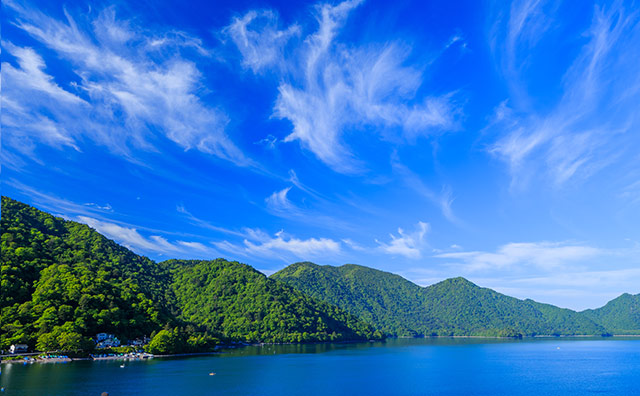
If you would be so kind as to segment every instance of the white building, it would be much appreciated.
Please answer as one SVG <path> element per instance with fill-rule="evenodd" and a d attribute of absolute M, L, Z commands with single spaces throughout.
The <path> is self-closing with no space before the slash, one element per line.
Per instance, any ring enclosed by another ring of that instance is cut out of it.
<path fill-rule="evenodd" d="M 28 346 L 25 344 L 15 344 L 10 346 L 9 351 L 11 354 L 20 353 L 26 353 L 28 350 Z"/>

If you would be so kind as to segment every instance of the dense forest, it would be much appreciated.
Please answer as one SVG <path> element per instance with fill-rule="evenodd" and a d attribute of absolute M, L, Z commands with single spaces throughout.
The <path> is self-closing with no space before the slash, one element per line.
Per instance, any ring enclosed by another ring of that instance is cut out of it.
<path fill-rule="evenodd" d="M 16 343 L 27 343 L 31 350 L 88 350 L 94 346 L 93 336 L 101 332 L 110 333 L 125 341 L 151 335 L 150 352 L 171 353 L 208 350 L 220 342 L 242 341 L 261 342 L 305 342 L 335 340 L 359 340 L 379 337 L 372 328 L 338 308 L 315 300 L 273 280 L 245 265 L 220 259 L 213 261 L 170 261 L 159 264 L 138 255 L 108 239 L 86 225 L 56 217 L 6 197 L 2 197 L 1 244 L 0 350 Z"/>
<path fill-rule="evenodd" d="M 629 334 L 640 335 L 640 294 L 633 295 L 626 293 L 609 302 L 603 307 L 596 309 L 582 311 L 586 316 L 597 322 L 605 324 L 611 333 L 618 334 Z"/>
<path fill-rule="evenodd" d="M 314 299 L 280 282 L 270 279 L 248 265 L 219 259 L 211 261 L 185 260 L 171 260 L 165 263 L 171 267 L 174 275 L 173 289 L 181 310 L 181 318 L 186 321 L 201 324 L 212 330 L 220 331 L 225 337 L 253 342 L 257 341 L 270 342 L 293 342 L 363 340 L 381 337 L 381 333 L 374 334 L 372 327 L 333 305 Z"/>
<path fill-rule="evenodd" d="M 397 275 L 357 265 L 344 265 L 340 267 L 320 266 L 310 263 L 295 263 L 272 275 L 271 278 L 281 281 L 311 296 L 334 304 L 367 321 L 386 334 L 397 336 L 412 336 L 423 335 L 431 329 L 437 327 L 437 322 L 430 323 L 431 319 L 423 308 L 422 288 Z M 416 323 L 422 323 L 424 328 L 416 327 Z"/>
<path fill-rule="evenodd" d="M 631 334 L 640 332 L 640 296 L 624 295 L 597 310 L 578 312 L 528 300 L 521 300 L 498 293 L 490 289 L 479 287 L 463 278 L 449 279 L 427 287 L 421 287 L 393 274 L 358 265 L 322 266 L 306 262 L 291 265 L 271 276 L 311 296 L 335 305 L 370 322 L 376 329 L 393 336 L 438 336 L 461 335 L 492 336 L 576 335 Z"/>
<path fill-rule="evenodd" d="M 449 279 L 427 287 L 421 287 L 397 275 L 357 265 L 321 266 L 306 262 L 293 264 L 268 278 L 248 265 L 224 260 L 170 260 L 159 263 L 138 255 L 108 239 L 86 225 L 56 217 L 6 197 L 2 197 L 0 276 L 0 349 L 5 350 L 12 344 L 25 343 L 32 350 L 88 351 L 95 347 L 94 335 L 103 332 L 113 334 L 124 341 L 151 336 L 147 351 L 160 354 L 210 350 L 221 343 L 238 342 L 309 342 L 377 339 L 387 336 L 448 336 L 455 335 L 500 336 L 640 334 L 640 295 L 625 294 L 598 309 L 578 312 L 528 300 L 519 300 L 476 285 L 462 278 Z"/>
<path fill-rule="evenodd" d="M 12 343 L 25 343 L 39 350 L 68 350 L 89 348 L 93 343 L 91 337 L 100 332 L 114 333 L 125 339 L 148 335 L 166 325 L 172 328 L 176 324 L 171 311 L 171 296 L 167 294 L 171 280 L 166 272 L 149 259 L 139 256 L 99 234 L 86 225 L 64 220 L 2 196 L 1 237 L 1 248 L 0 349 L 6 349 Z"/>

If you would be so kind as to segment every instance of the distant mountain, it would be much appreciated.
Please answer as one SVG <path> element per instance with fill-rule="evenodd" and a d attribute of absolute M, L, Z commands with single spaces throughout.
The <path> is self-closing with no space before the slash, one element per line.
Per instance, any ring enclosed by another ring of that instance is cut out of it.
<path fill-rule="evenodd" d="M 282 283 L 267 277 L 248 265 L 219 259 L 213 261 L 195 260 L 172 260 L 162 263 L 172 269 L 174 280 L 172 286 L 181 312 L 180 318 L 188 322 L 197 323 L 209 329 L 221 332 L 224 337 L 248 341 L 277 342 L 295 342 L 361 340 L 380 338 L 380 334 L 374 334 L 374 329 L 356 317 L 334 306 L 308 296 Z"/>
<path fill-rule="evenodd" d="M 13 343 L 27 343 L 31 350 L 85 350 L 93 347 L 92 337 L 101 332 L 112 333 L 122 339 L 133 339 L 154 334 L 153 349 L 159 353 L 199 351 L 212 347 L 219 339 L 264 342 L 285 342 L 368 339 L 377 337 L 372 327 L 334 306 L 318 301 L 266 277 L 248 266 L 220 259 L 212 261 L 169 261 L 160 264 L 138 255 L 108 239 L 86 225 L 56 217 L 7 197 L 2 197 L 0 273 L 0 348 L 5 350 Z"/>
<path fill-rule="evenodd" d="M 338 306 L 372 324 L 379 330 L 394 336 L 468 335 L 487 336 L 511 336 L 599 334 L 607 333 L 605 327 L 577 312 L 527 300 L 521 300 L 503 295 L 492 290 L 479 287 L 463 278 L 454 278 L 423 288 L 397 275 L 357 265 L 331 266 L 321 266 L 307 262 L 293 264 L 276 273 L 272 277 L 314 297 Z"/>
<path fill-rule="evenodd" d="M 424 334 L 425 330 L 433 328 L 436 324 L 428 321 L 432 319 L 422 308 L 423 304 L 422 288 L 397 275 L 362 266 L 349 264 L 338 267 L 322 266 L 306 262 L 291 265 L 271 276 L 272 279 L 281 281 L 313 297 L 338 306 L 372 324 L 379 330 L 387 334 L 409 336 Z"/>
<path fill-rule="evenodd" d="M 397 275 L 357 265 L 321 266 L 306 262 L 293 264 L 268 278 L 248 265 L 222 260 L 171 260 L 159 263 L 138 255 L 108 239 L 86 225 L 56 217 L 6 197 L 2 197 L 0 273 L 0 350 L 14 343 L 27 343 L 32 350 L 85 350 L 93 347 L 92 337 L 101 332 L 112 333 L 124 340 L 153 334 L 149 350 L 158 353 L 205 351 L 222 341 L 281 342 L 303 342 L 372 339 L 385 334 L 399 336 L 463 335 L 500 336 L 627 334 L 640 334 L 640 295 L 623 295 L 599 309 L 578 312 L 528 300 L 521 300 L 479 287 L 463 278 L 449 279 L 428 287 L 421 287 Z"/>
<path fill-rule="evenodd" d="M 440 318 L 443 323 L 442 330 L 436 329 L 437 333 L 482 335 L 486 334 L 534 336 L 539 335 L 598 335 L 606 333 L 606 329 L 580 314 L 574 311 L 536 302 L 532 300 L 522 300 L 504 295 L 487 288 L 482 288 L 461 277 L 446 280 L 424 288 L 425 307 L 430 316 Z"/>
<path fill-rule="evenodd" d="M 585 316 L 598 323 L 606 327 L 612 334 L 640 334 L 640 294 L 633 295 L 625 293 L 598 309 L 586 310 L 582 312 Z"/>

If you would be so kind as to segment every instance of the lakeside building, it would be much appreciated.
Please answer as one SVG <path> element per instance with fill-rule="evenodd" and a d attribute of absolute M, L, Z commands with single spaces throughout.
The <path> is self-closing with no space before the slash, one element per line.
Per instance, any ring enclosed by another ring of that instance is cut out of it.
<path fill-rule="evenodd" d="M 107 333 L 98 333 L 96 336 L 96 348 L 102 348 L 117 347 L 121 345 L 120 341 L 115 335 Z"/>
<path fill-rule="evenodd" d="M 14 344 L 10 346 L 9 351 L 12 354 L 20 353 L 24 353 L 28 352 L 28 345 L 24 344 Z"/>

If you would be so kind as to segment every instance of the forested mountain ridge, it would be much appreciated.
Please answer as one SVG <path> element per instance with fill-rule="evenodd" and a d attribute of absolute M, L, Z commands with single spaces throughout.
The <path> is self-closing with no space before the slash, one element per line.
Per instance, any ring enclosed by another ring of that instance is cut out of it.
<path fill-rule="evenodd" d="M 172 287 L 181 311 L 180 318 L 188 322 L 198 323 L 212 330 L 218 330 L 227 338 L 251 341 L 274 342 L 294 342 L 363 340 L 381 337 L 381 333 L 374 334 L 373 328 L 356 317 L 334 306 L 308 296 L 278 281 L 271 279 L 248 265 L 219 259 L 211 261 L 199 260 L 170 260 L 164 263 L 172 269 L 174 281 Z"/>
<path fill-rule="evenodd" d="M 617 334 L 630 334 L 640 328 L 640 317 L 626 314 L 616 316 L 626 318 L 627 323 L 616 326 L 603 311 L 609 304 L 594 313 L 584 313 L 527 300 L 523 300 L 503 295 L 490 289 L 482 288 L 463 278 L 451 278 L 427 287 L 421 287 L 394 274 L 351 264 L 338 267 L 322 266 L 307 262 L 293 264 L 270 276 L 314 297 L 336 305 L 369 322 L 377 329 L 393 336 L 469 335 L 488 336 L 584 335 Z M 627 312 L 621 308 L 615 312 Z"/>
<path fill-rule="evenodd" d="M 336 305 L 372 324 L 379 330 L 386 334 L 404 336 L 411 336 L 420 335 L 421 331 L 415 329 L 414 323 L 428 320 L 426 313 L 422 310 L 421 287 L 397 275 L 357 265 L 349 264 L 338 267 L 330 266 L 321 266 L 307 262 L 293 264 L 272 275 L 272 279 L 280 280 L 313 297 Z"/>
<path fill-rule="evenodd" d="M 582 311 L 582 313 L 596 322 L 605 324 L 612 334 L 640 334 L 640 294 L 633 295 L 625 293 L 620 296 L 610 301 L 604 306 L 597 309 L 593 309 Z"/>
<path fill-rule="evenodd" d="M 90 339 L 100 332 L 112 333 L 123 339 L 132 339 L 152 334 L 159 336 L 151 342 L 152 349 L 159 353 L 195 351 L 210 348 L 221 339 L 231 341 L 274 342 L 342 340 L 361 340 L 379 336 L 371 327 L 334 306 L 314 300 L 291 288 L 272 280 L 248 266 L 220 259 L 212 261 L 168 261 L 160 264 L 138 255 L 108 239 L 86 225 L 56 217 L 30 206 L 2 196 L 1 234 L 0 313 L 0 350 L 14 343 L 27 343 L 31 350 L 68 350 L 91 349 L 95 343 Z"/>
<path fill-rule="evenodd" d="M 533 336 L 540 335 L 597 335 L 607 333 L 606 329 L 600 325 L 574 311 L 536 302 L 531 300 L 522 300 L 499 293 L 491 289 L 480 287 L 463 278 L 452 278 L 423 288 L 425 308 L 430 316 L 440 318 L 443 325 L 435 331 L 438 335 L 459 335 L 463 333 L 471 335 L 488 335 L 488 334 Z"/>
<path fill-rule="evenodd" d="M 95 345 L 91 338 L 99 332 L 112 333 L 123 339 L 132 339 L 147 335 L 155 335 L 149 347 L 155 353 L 193 352 L 207 350 L 219 342 L 237 341 L 260 342 L 305 342 L 373 339 L 385 335 L 400 336 L 465 335 L 498 336 L 640 334 L 640 295 L 625 294 L 598 309 L 579 312 L 506 296 L 492 290 L 479 287 L 463 278 L 452 278 L 427 287 L 421 287 L 397 275 L 358 265 L 321 266 L 306 262 L 293 264 L 269 277 L 247 265 L 222 259 L 210 260 L 170 260 L 160 263 L 138 255 L 108 239 L 86 225 L 56 217 L 6 197 L 2 197 L 0 276 L 0 350 L 14 343 L 27 343 L 32 350 L 89 350 Z"/>
<path fill-rule="evenodd" d="M 12 343 L 25 343 L 42 350 L 54 349 L 83 348 L 92 345 L 90 337 L 99 332 L 115 333 L 122 337 L 135 337 L 148 334 L 165 325 L 174 325 L 169 284 L 171 280 L 167 273 L 146 257 L 139 256 L 101 235 L 86 225 L 62 219 L 6 197 L 2 197 L 1 233 L 0 316 L 1 321 L 0 348 L 4 349 Z"/>

